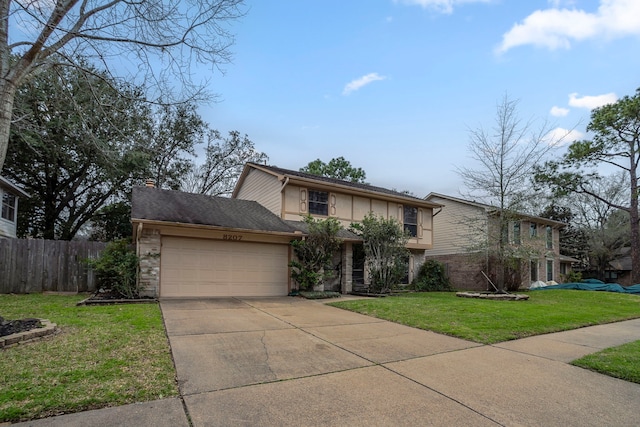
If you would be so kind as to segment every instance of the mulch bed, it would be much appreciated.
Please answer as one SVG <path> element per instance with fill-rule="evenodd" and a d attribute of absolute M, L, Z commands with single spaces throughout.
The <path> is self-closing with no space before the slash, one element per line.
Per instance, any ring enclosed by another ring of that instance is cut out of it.
<path fill-rule="evenodd" d="M 148 303 L 157 302 L 157 298 L 147 297 L 141 297 L 133 299 L 124 296 L 118 292 L 108 289 L 106 290 L 100 289 L 86 299 L 76 304 L 79 305 L 105 305 L 112 304 L 135 303 Z"/>

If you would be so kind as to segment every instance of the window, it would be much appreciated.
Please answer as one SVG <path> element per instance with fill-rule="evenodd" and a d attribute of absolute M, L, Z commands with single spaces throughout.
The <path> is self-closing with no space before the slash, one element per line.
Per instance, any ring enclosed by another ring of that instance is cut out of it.
<path fill-rule="evenodd" d="M 521 223 L 518 221 L 514 222 L 513 223 L 512 229 L 513 235 L 513 244 L 517 245 L 521 244 Z"/>
<path fill-rule="evenodd" d="M 1 216 L 2 218 L 15 223 L 15 214 L 16 196 L 12 194 L 7 193 L 3 193 L 2 200 L 2 205 Z"/>
<path fill-rule="evenodd" d="M 309 190 L 309 204 L 308 209 L 310 214 L 321 215 L 328 216 L 328 193 L 321 191 Z"/>
<path fill-rule="evenodd" d="M 530 278 L 531 282 L 539 281 L 538 280 L 538 260 L 533 258 L 530 262 Z"/>
<path fill-rule="evenodd" d="M 562 275 L 566 275 L 568 271 L 568 267 L 566 263 L 561 263 L 560 266 L 560 272 Z"/>
<path fill-rule="evenodd" d="M 418 207 L 407 206 L 403 206 L 404 225 L 404 229 L 409 232 L 412 237 L 417 237 Z"/>
<path fill-rule="evenodd" d="M 537 224 L 535 223 L 530 223 L 530 237 L 532 238 L 537 237 Z"/>
<path fill-rule="evenodd" d="M 548 249 L 552 249 L 553 247 L 553 230 L 551 226 L 546 226 L 546 248 Z"/>
<path fill-rule="evenodd" d="M 547 281 L 552 281 L 553 279 L 553 270 L 554 264 L 553 260 L 547 260 L 546 264 L 548 265 L 546 266 L 547 272 Z"/>

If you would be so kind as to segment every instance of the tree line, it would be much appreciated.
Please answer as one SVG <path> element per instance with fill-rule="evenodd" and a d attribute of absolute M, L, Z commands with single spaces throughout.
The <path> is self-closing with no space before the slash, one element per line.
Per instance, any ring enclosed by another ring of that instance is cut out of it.
<path fill-rule="evenodd" d="M 213 195 L 229 195 L 245 163 L 266 161 L 267 155 L 256 150 L 252 141 L 237 130 L 224 135 L 201 118 L 194 103 L 153 105 L 145 96 L 143 89 L 130 84 L 112 80 L 107 73 L 85 64 L 82 69 L 64 66 L 49 66 L 17 89 L 7 159 L 2 174 L 25 189 L 32 197 L 21 200 L 18 218 L 18 235 L 25 237 L 69 240 L 81 233 L 93 239 L 106 240 L 129 235 L 130 206 L 129 201 L 131 187 L 152 177 L 157 187 Z"/>

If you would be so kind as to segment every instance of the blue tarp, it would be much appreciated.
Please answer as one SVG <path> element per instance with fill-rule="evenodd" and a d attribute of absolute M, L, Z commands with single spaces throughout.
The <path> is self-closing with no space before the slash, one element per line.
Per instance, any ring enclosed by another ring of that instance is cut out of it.
<path fill-rule="evenodd" d="M 568 283 L 548 286 L 537 288 L 531 290 L 542 290 L 565 289 L 582 290 L 615 292 L 635 294 L 640 295 L 640 283 L 632 286 L 624 287 L 618 284 L 611 283 L 607 284 L 598 280 L 592 279 L 587 279 L 579 283 Z"/>

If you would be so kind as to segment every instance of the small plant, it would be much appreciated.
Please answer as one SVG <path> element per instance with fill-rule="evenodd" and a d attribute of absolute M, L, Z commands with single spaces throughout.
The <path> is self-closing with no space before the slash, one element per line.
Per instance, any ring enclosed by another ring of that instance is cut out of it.
<path fill-rule="evenodd" d="M 454 291 L 449 280 L 446 275 L 446 270 L 444 264 L 435 260 L 427 260 L 421 266 L 416 277 L 411 284 L 411 288 L 417 291 Z"/>
<path fill-rule="evenodd" d="M 127 239 L 120 239 L 109 243 L 97 259 L 88 261 L 89 265 L 93 268 L 96 275 L 97 283 L 98 288 L 108 289 L 121 295 L 122 297 L 131 299 L 139 297 L 141 289 L 136 282 L 136 274 L 138 262 L 138 258 Z"/>

